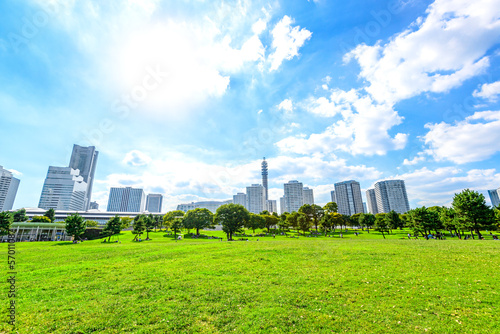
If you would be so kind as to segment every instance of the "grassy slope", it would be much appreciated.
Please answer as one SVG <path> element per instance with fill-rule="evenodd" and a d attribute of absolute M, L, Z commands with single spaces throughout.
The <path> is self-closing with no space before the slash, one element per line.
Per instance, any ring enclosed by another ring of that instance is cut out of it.
<path fill-rule="evenodd" d="M 498 331 L 498 269 L 499 241 L 424 240 L 402 240 L 403 232 L 385 240 L 373 233 L 347 238 L 261 238 L 257 241 L 227 243 L 213 240 L 184 240 L 177 242 L 161 233 L 152 233 L 152 241 L 133 243 L 128 232 L 120 238 L 121 244 L 105 244 L 95 241 L 74 244 L 51 242 L 17 244 L 18 269 L 17 330 L 21 333 L 121 333 L 125 332 L 144 333 L 262 332 L 303 333 L 341 331 L 374 333 L 397 332 L 434 332 L 445 333 Z M 1 321 L 0 331 L 10 332 L 10 328 Z M 6 308 L 2 306 L 0 317 L 6 318 Z M 2 284 L 2 296 L 6 296 L 6 284 Z"/>

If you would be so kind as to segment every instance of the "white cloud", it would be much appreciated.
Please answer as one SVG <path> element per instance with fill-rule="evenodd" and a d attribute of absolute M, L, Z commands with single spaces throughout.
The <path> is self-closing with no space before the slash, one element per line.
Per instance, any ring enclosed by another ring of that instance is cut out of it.
<path fill-rule="evenodd" d="M 133 166 L 144 166 L 150 163 L 152 160 L 148 155 L 140 151 L 136 150 L 132 150 L 126 154 L 124 160 L 123 158 L 123 163 Z"/>
<path fill-rule="evenodd" d="M 424 137 L 425 143 L 429 145 L 431 152 L 437 161 L 445 160 L 449 160 L 459 164 L 484 160 L 489 158 L 500 151 L 500 111 L 485 111 L 481 112 L 477 112 L 463 120 L 454 124 L 450 124 L 443 122 L 436 124 L 427 124 L 426 127 L 430 130 Z"/>
<path fill-rule="evenodd" d="M 416 165 L 417 164 L 421 162 L 426 161 L 426 157 L 423 155 L 426 153 L 422 152 L 419 152 L 414 158 L 410 160 L 408 159 L 404 159 L 403 164 L 403 165 L 408 166 Z"/>
<path fill-rule="evenodd" d="M 385 45 L 377 44 L 373 46 L 360 45 L 345 56 L 345 61 L 355 58 L 361 67 L 360 77 L 368 81 L 370 85 L 365 89 L 376 101 L 393 103 L 426 92 L 442 93 L 459 86 L 466 80 L 485 71 L 489 64 L 489 58 L 484 54 L 497 43 L 500 37 L 500 5 L 499 1 L 484 0 L 472 2 L 467 0 L 436 0 L 427 10 L 427 17 L 416 21 L 410 28 L 394 37 Z"/>
<path fill-rule="evenodd" d="M 283 111 L 288 114 L 293 112 L 293 102 L 289 99 L 285 99 L 278 105 L 278 109 Z"/>
<path fill-rule="evenodd" d="M 8 169 L 8 171 L 10 171 L 15 177 L 19 177 L 23 175 L 23 173 L 18 171 L 14 169 Z"/>
<path fill-rule="evenodd" d="M 499 81 L 487 84 L 483 84 L 480 89 L 481 90 L 476 90 L 473 92 L 473 96 L 476 97 L 486 99 L 492 102 L 496 102 L 498 99 L 499 94 L 500 96 L 500 81 Z"/>
<path fill-rule="evenodd" d="M 312 33 L 305 28 L 300 29 L 300 26 L 291 27 L 295 20 L 285 15 L 276 25 L 272 31 L 273 39 L 272 45 L 274 52 L 268 57 L 271 62 L 271 71 L 276 70 L 279 68 L 284 60 L 290 60 L 294 57 L 299 55 L 298 50 L 304 45 L 305 41 L 311 37 Z"/>

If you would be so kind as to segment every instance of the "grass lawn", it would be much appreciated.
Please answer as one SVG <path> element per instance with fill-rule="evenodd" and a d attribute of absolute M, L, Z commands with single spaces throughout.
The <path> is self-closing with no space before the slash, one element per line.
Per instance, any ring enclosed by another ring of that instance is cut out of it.
<path fill-rule="evenodd" d="M 384 240 L 380 234 L 363 232 L 359 237 L 344 232 L 344 238 L 313 238 L 259 237 L 250 241 L 224 242 L 213 240 L 188 239 L 176 241 L 162 232 L 150 233 L 151 241 L 131 242 L 132 236 L 128 231 L 119 236 L 121 243 L 102 243 L 98 240 L 75 244 L 64 242 L 17 243 L 17 325 L 15 331 L 22 333 L 264 333 L 311 333 L 344 332 L 369 333 L 499 333 L 500 242 L 489 240 L 405 240 L 406 231 L 399 231 Z M 8 286 L 5 282 L 2 286 L 0 333 L 11 333 L 11 326 L 7 325 Z M 1 244 L 0 249 L 7 258 L 7 244 Z M 203 232 L 212 235 L 224 236 L 222 232 Z M 7 265 L 5 260 L 2 271 L 6 277 Z"/>

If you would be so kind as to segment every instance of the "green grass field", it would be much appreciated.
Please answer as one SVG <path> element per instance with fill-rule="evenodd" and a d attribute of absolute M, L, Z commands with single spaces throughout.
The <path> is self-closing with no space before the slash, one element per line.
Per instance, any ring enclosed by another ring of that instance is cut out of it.
<path fill-rule="evenodd" d="M 499 333 L 500 242 L 488 240 L 405 240 L 406 231 L 399 231 L 384 240 L 379 233 L 362 233 L 359 237 L 344 232 L 345 238 L 307 238 L 263 237 L 237 242 L 191 239 L 176 241 L 162 232 L 150 233 L 151 241 L 131 242 L 132 236 L 128 231 L 119 236 L 121 243 L 102 243 L 98 240 L 75 244 L 64 242 L 17 243 L 17 325 L 13 332 L 28 333 L 316 333 L 339 332 L 376 333 Z M 12 327 L 7 324 L 7 284 L 3 284 L 0 333 L 10 333 Z M 2 244 L 0 248 L 7 255 L 7 244 Z M 204 232 L 222 236 L 222 232 Z M 6 260 L 2 271 L 7 272 Z"/>

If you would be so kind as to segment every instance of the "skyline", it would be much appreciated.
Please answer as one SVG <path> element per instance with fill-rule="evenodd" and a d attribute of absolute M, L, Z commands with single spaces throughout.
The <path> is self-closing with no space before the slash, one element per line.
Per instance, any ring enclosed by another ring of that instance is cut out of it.
<path fill-rule="evenodd" d="M 229 199 L 252 184 L 261 183 L 261 156 L 269 165 L 269 199 L 279 200 L 283 195 L 283 183 L 296 179 L 314 190 L 315 203 L 328 203 L 335 183 L 350 179 L 360 181 L 362 197 L 379 180 L 404 179 L 411 207 L 450 204 L 453 194 L 467 188 L 481 191 L 490 205 L 487 190 L 500 188 L 500 70 L 500 4 L 490 1 L 405 1 L 330 3 L 326 1 L 243 1 L 235 4 L 187 2 L 174 4 L 158 1 L 127 1 L 121 7 L 89 1 L 67 4 L 57 0 L 48 8 L 42 0 L 0 3 L 0 10 L 10 14 L 0 24 L 0 164 L 21 180 L 13 208 L 37 206 L 48 166 L 67 166 L 73 144 L 96 147 L 99 155 L 91 199 L 106 209 L 110 187 L 141 187 L 147 193 L 164 194 L 164 211 L 173 210 L 180 203 Z"/>

